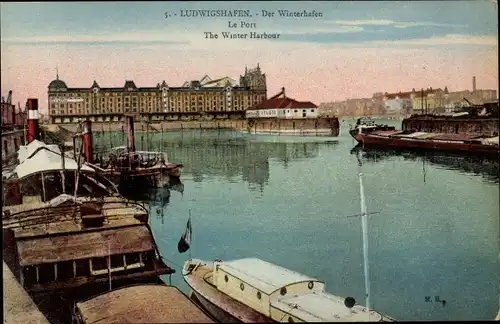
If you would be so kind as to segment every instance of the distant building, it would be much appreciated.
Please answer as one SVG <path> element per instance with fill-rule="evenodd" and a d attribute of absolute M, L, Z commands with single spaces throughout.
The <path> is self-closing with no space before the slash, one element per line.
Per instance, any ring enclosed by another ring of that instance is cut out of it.
<path fill-rule="evenodd" d="M 270 99 L 264 101 L 246 111 L 246 118 L 270 118 L 293 119 L 297 119 L 318 118 L 318 106 L 309 101 L 298 101 L 292 98 L 286 97 L 284 88 L 282 88 L 282 92 Z M 282 98 L 278 97 L 282 95 Z"/>
<path fill-rule="evenodd" d="M 411 113 L 412 105 L 412 100 L 416 95 L 415 89 L 411 92 L 387 93 L 384 94 L 382 99 L 384 103 L 385 113 L 387 115 L 397 115 L 397 116 L 409 114 Z"/>
<path fill-rule="evenodd" d="M 434 90 L 432 87 L 421 91 L 417 91 L 412 99 L 412 109 L 414 114 L 433 113 L 444 112 L 445 95 L 445 91 L 440 88 Z"/>
<path fill-rule="evenodd" d="M 1 116 L 1 128 L 2 164 L 14 157 L 21 144 L 24 145 L 24 126 L 26 118 L 26 114 L 14 105 L 12 103 L 12 91 L 10 91 L 6 100 L 3 96 L 0 104 Z"/>
<path fill-rule="evenodd" d="M 72 123 L 87 117 L 93 121 L 120 121 L 124 113 L 134 115 L 136 119 L 145 119 L 151 121 L 196 119 L 202 115 L 214 118 L 227 118 L 231 116 L 238 116 L 243 117 L 247 109 L 265 100 L 267 95 L 266 77 L 258 65 L 256 69 L 245 69 L 245 74 L 241 76 L 239 86 L 234 79 L 227 77 L 212 80 L 209 76 L 205 76 L 200 80 L 187 81 L 180 87 L 171 87 L 164 81 L 153 87 L 137 87 L 133 80 L 126 81 L 123 87 L 109 88 L 100 87 L 96 80 L 89 88 L 69 88 L 64 81 L 60 80 L 58 75 L 48 86 L 48 98 L 49 116 L 52 123 Z"/>
<path fill-rule="evenodd" d="M 362 116 L 381 115 L 385 113 L 382 97 L 376 98 L 370 98 L 348 99 L 344 101 L 331 102 L 327 103 L 322 103 L 319 108 L 321 115 L 330 116 Z"/>

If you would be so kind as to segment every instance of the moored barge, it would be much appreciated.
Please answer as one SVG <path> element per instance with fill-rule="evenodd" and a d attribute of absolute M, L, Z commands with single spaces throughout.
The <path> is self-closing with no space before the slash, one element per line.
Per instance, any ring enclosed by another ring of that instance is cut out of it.
<path fill-rule="evenodd" d="M 412 131 L 383 130 L 376 126 L 359 125 L 350 131 L 351 136 L 358 142 L 366 147 L 373 147 L 416 150 L 427 150 L 448 152 L 467 153 L 488 156 L 498 156 L 500 152 L 499 149 L 499 137 L 476 136 L 472 135 L 436 133 Z"/>

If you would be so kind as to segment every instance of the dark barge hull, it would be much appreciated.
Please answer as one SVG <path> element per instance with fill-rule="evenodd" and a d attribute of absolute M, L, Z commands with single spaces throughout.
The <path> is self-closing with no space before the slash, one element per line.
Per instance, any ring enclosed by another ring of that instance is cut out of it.
<path fill-rule="evenodd" d="M 433 151 L 451 152 L 455 153 L 479 155 L 484 156 L 489 156 L 498 158 L 500 151 L 498 146 L 478 144 L 472 144 L 449 141 L 445 142 L 440 142 L 432 140 L 412 139 L 405 139 L 390 137 L 376 136 L 368 134 L 362 134 L 351 131 L 351 135 L 361 144 L 365 147 L 381 148 L 400 149 L 410 150 Z"/>

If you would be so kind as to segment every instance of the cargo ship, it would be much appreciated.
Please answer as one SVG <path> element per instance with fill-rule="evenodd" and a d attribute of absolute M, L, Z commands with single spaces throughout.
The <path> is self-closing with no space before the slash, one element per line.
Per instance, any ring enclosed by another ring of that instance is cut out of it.
<path fill-rule="evenodd" d="M 406 130 L 404 131 L 392 129 L 385 129 L 379 125 L 368 125 L 360 123 L 350 130 L 350 134 L 354 139 L 365 147 L 375 147 L 417 150 L 424 150 L 463 153 L 469 153 L 488 156 L 498 156 L 500 152 L 499 149 L 499 136 L 483 136 L 460 134 L 456 134 L 436 133 Z"/>

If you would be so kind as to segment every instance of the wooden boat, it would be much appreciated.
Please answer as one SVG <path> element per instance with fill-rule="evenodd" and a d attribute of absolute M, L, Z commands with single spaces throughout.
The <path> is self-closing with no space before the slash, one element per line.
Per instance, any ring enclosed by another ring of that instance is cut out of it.
<path fill-rule="evenodd" d="M 390 131 L 373 131 L 369 133 L 360 132 L 353 137 L 366 147 L 382 147 L 402 149 L 443 151 L 444 152 L 469 153 L 489 156 L 498 156 L 500 152 L 499 147 L 499 137 L 472 137 L 464 135 L 452 134 L 441 134 L 422 132 Z"/>
<path fill-rule="evenodd" d="M 110 291 L 105 293 L 77 303 L 74 312 L 74 317 L 76 324 L 119 323 L 214 323 L 211 318 L 176 287 L 156 284 L 150 284 L 148 285 L 134 285 Z"/>
<path fill-rule="evenodd" d="M 144 207 L 116 197 L 105 197 L 104 199 L 80 198 L 75 199 L 67 194 L 45 203 L 36 203 L 6 207 L 3 212 L 4 253 L 6 262 L 18 278 L 21 284 L 29 293 L 52 292 L 72 288 L 83 288 L 87 284 L 117 282 L 121 280 L 159 276 L 176 272 L 162 261 L 151 230 L 148 224 L 148 212 Z"/>
<path fill-rule="evenodd" d="M 365 133 L 369 133 L 375 131 L 385 131 L 396 130 L 395 126 L 391 126 L 383 124 L 376 124 L 374 119 L 369 117 L 364 117 L 362 118 L 358 118 L 354 127 L 353 128 L 351 124 L 351 128 L 349 132 L 352 137 L 356 137 L 354 136 L 361 131 L 361 132 Z"/>
<path fill-rule="evenodd" d="M 402 131 L 382 129 L 376 126 L 360 124 L 350 131 L 351 136 L 362 145 L 366 147 L 377 147 L 416 150 L 425 150 L 464 153 L 469 153 L 497 157 L 500 152 L 499 147 L 499 137 L 470 136 L 459 134 L 452 134 L 406 131 Z"/>
<path fill-rule="evenodd" d="M 27 291 L 32 293 L 51 292 L 72 288 L 84 288 L 90 284 L 130 279 L 151 278 L 176 272 L 163 263 L 148 223 L 149 214 L 146 207 L 121 197 L 112 183 L 108 181 L 106 185 L 95 171 L 86 165 L 78 166 L 76 161 L 55 152 L 45 145 L 39 145 L 15 168 L 13 177 L 8 180 L 2 213 L 2 225 L 4 237 L 4 257 L 7 264 Z"/>
<path fill-rule="evenodd" d="M 137 151 L 129 152 L 126 146 L 121 146 L 110 149 L 112 150 L 106 158 L 101 157 L 88 164 L 104 174 L 112 177 L 129 178 L 125 180 L 131 180 L 131 178 L 145 178 L 150 185 L 156 187 L 165 187 L 169 182 L 169 180 L 177 180 L 181 177 L 182 164 L 168 163 L 167 154 L 163 152 L 143 151 Z"/>
<path fill-rule="evenodd" d="M 343 298 L 326 293 L 324 283 L 318 280 L 289 270 L 255 258 L 251 258 L 224 262 L 219 260 L 212 262 L 207 262 L 196 259 L 190 259 L 184 264 L 183 271 L 184 279 L 191 289 L 196 299 L 212 316 L 222 323 L 241 322 L 249 323 L 262 322 L 330 322 L 363 321 L 393 321 L 388 317 L 362 306 L 356 305 L 353 297 Z"/>
<path fill-rule="evenodd" d="M 86 119 L 83 123 L 83 130 L 75 135 L 74 140 L 78 137 L 83 137 L 82 145 L 83 153 L 86 162 L 98 172 L 120 185 L 121 189 L 128 193 L 126 189 L 131 189 L 135 192 L 138 188 L 163 187 L 169 183 L 169 179 L 178 179 L 181 174 L 182 164 L 173 164 L 168 162 L 166 154 L 159 152 L 137 151 L 135 147 L 134 128 L 133 116 L 125 116 L 127 123 L 127 145 L 113 148 L 109 154 L 104 157 L 93 154 L 93 142 L 91 126 L 91 121 Z"/>

